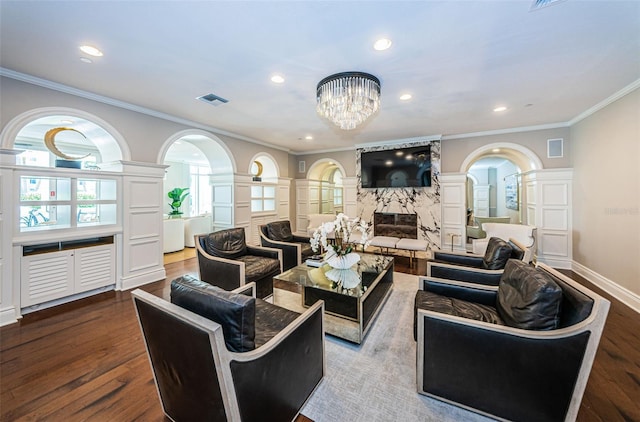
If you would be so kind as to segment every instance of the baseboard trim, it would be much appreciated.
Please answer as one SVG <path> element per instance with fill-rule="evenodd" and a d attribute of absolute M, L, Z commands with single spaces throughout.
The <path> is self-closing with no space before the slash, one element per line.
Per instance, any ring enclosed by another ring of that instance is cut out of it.
<path fill-rule="evenodd" d="M 566 269 L 572 269 L 572 261 L 567 259 L 552 258 L 548 256 L 543 256 L 537 255 L 535 258 L 535 262 L 541 262 L 553 268 Z"/>
<path fill-rule="evenodd" d="M 613 281 L 603 276 L 573 260 L 571 270 L 573 271 L 607 292 L 623 303 L 631 308 L 640 314 L 640 296 L 633 292 L 619 285 Z"/>
<path fill-rule="evenodd" d="M 162 267 L 153 271 L 146 273 L 128 277 L 123 277 L 120 281 L 119 286 L 116 290 L 128 290 L 153 282 L 165 279 L 166 277 L 166 273 L 164 267 Z"/>
<path fill-rule="evenodd" d="M 14 306 L 0 310 L 0 327 L 18 322 L 16 311 L 16 308 Z"/>

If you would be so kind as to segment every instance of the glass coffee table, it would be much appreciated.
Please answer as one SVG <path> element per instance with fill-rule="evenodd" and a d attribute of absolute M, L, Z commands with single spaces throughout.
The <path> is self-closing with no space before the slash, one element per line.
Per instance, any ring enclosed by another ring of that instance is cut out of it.
<path fill-rule="evenodd" d="M 321 267 L 313 267 L 303 264 L 274 277 L 273 303 L 300 313 L 320 299 L 325 301 L 325 332 L 335 336 L 358 344 L 362 342 L 368 330 L 390 293 L 393 286 L 393 257 L 360 253 L 361 260 L 348 270 L 341 270 L 343 282 L 332 281 L 326 274 L 330 271 L 334 271 L 328 275 L 335 279 L 335 271 L 326 264 Z"/>

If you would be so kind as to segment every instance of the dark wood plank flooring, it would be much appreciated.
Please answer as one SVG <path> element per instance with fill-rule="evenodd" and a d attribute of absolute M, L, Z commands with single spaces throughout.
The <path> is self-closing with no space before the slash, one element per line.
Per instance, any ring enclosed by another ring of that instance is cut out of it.
<path fill-rule="evenodd" d="M 49 421 L 165 421 L 156 391 L 129 292 L 117 292 L 113 291 L 27 315 L 19 323 L 0 328 L 0 421 L 44 420 Z M 640 421 L 640 319 L 637 313 L 612 298 L 612 305 L 605 330 L 578 417 L 578 421 Z M 197 263 L 195 258 L 166 265 L 168 279 L 146 285 L 142 289 L 167 298 L 169 291 L 169 280 L 187 273 L 197 275 Z M 398 257 L 395 266 L 396 271 L 416 274 L 425 272 L 426 260 L 420 260 L 411 268 L 407 258 Z M 577 280 L 599 291 L 580 277 L 572 275 Z M 301 415 L 297 421 L 310 421 Z"/>

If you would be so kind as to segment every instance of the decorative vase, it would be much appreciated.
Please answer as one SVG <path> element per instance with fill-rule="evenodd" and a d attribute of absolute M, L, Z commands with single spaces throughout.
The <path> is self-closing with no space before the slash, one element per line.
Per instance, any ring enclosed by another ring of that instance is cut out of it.
<path fill-rule="evenodd" d="M 345 255 L 339 255 L 335 254 L 325 259 L 325 262 L 330 266 L 335 269 L 349 269 L 360 260 L 360 256 L 356 253 L 352 252 Z"/>
<path fill-rule="evenodd" d="M 326 278 L 335 282 L 339 285 L 346 289 L 350 289 L 355 288 L 359 284 L 361 280 L 358 272 L 350 268 L 346 269 L 342 269 L 332 268 L 325 273 Z"/>

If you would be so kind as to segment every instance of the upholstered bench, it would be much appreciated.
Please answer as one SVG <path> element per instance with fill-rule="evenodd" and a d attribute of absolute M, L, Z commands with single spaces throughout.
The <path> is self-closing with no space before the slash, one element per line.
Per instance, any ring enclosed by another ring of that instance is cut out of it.
<path fill-rule="evenodd" d="M 397 243 L 400 239 L 396 237 L 384 236 L 374 236 L 371 240 L 370 245 L 381 248 L 386 248 L 388 253 L 388 248 L 395 248 Z"/>
<path fill-rule="evenodd" d="M 412 263 L 417 251 L 427 251 L 428 247 L 428 242 L 425 240 L 405 238 L 400 238 L 388 236 L 376 236 L 371 239 L 370 246 L 380 247 L 381 252 L 383 248 L 386 249 L 386 254 L 388 254 L 390 249 L 407 250 L 410 254 L 410 263 Z"/>
<path fill-rule="evenodd" d="M 428 242 L 425 240 L 416 239 L 402 238 L 397 243 L 395 249 L 408 250 L 410 254 L 410 262 L 412 262 L 415 257 L 417 251 L 426 251 L 428 247 Z"/>

